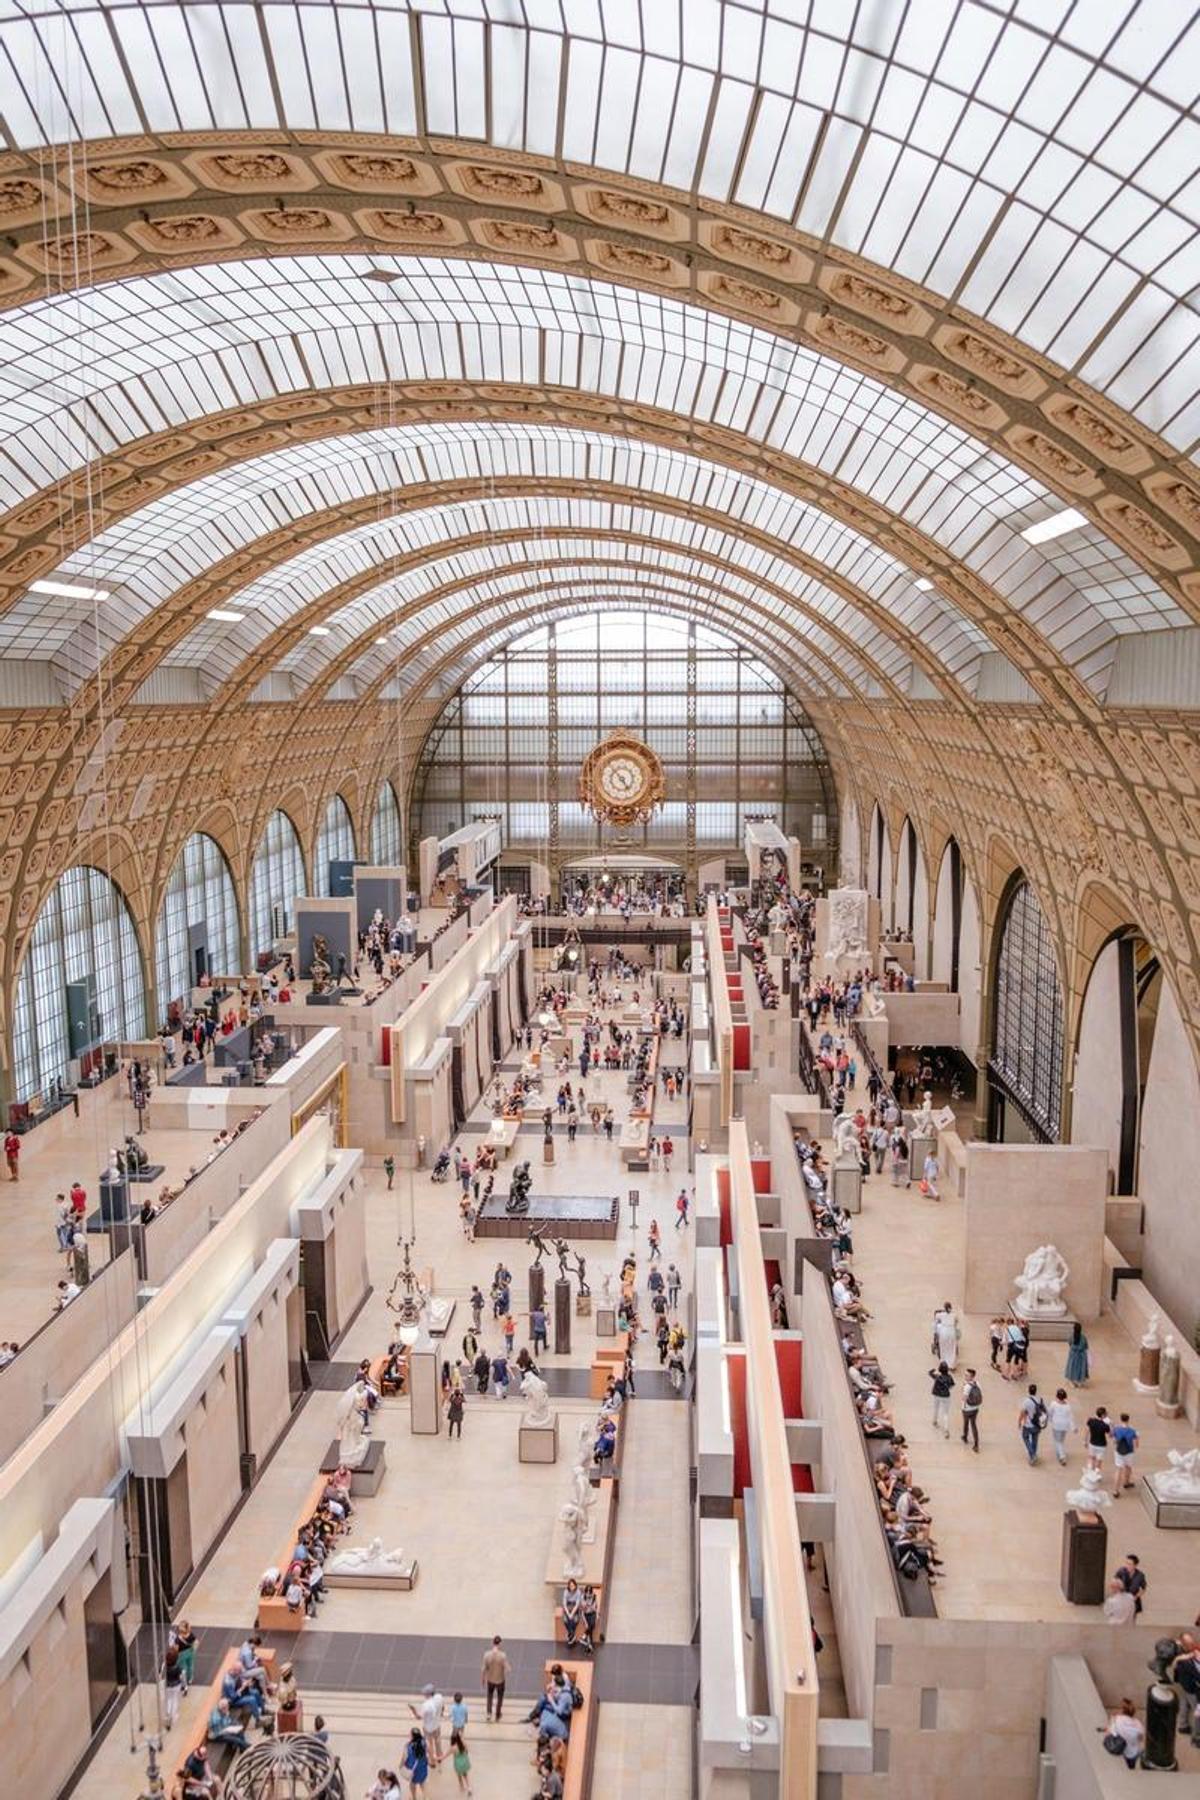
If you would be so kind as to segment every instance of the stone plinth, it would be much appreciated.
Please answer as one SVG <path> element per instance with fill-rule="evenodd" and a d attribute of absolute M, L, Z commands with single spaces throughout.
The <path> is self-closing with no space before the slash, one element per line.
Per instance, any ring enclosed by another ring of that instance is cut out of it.
<path fill-rule="evenodd" d="M 386 1465 L 386 1440 L 372 1436 L 365 1458 L 362 1463 L 351 1471 L 351 1483 L 350 1492 L 352 1498 L 372 1497 L 378 1492 L 384 1477 Z M 320 1465 L 322 1474 L 333 1474 L 340 1466 L 340 1452 L 339 1441 L 334 1439 Z"/>
<path fill-rule="evenodd" d="M 1143 1503 L 1154 1525 L 1160 1529 L 1181 1529 L 1200 1530 L 1200 1492 L 1193 1498 L 1179 1499 L 1161 1496 L 1156 1488 L 1153 1476 L 1143 1476 L 1139 1484 L 1139 1492 Z"/>
<path fill-rule="evenodd" d="M 552 1413 L 548 1421 L 531 1424 L 528 1414 L 522 1414 L 518 1437 L 519 1461 L 523 1463 L 556 1463 L 558 1451 L 558 1425 L 557 1414 Z"/>
<path fill-rule="evenodd" d="M 597 1307 L 595 1313 L 595 1334 L 597 1338 L 608 1338 L 617 1336 L 617 1315 L 615 1306 L 602 1304 Z"/>
<path fill-rule="evenodd" d="M 862 1204 L 862 1176 L 860 1162 L 856 1159 L 851 1163 L 835 1163 L 832 1172 L 832 1195 L 834 1204 L 851 1214 L 859 1214 Z"/>

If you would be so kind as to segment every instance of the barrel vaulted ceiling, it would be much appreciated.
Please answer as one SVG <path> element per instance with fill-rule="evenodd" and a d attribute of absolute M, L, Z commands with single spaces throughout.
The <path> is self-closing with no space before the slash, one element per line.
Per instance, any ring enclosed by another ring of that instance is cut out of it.
<path fill-rule="evenodd" d="M 47 694 L 82 711 L 115 701 L 424 698 L 443 691 L 522 620 L 621 596 L 714 618 L 768 654 L 807 703 L 929 695 L 971 706 L 1008 667 L 1022 692 L 1073 716 L 1098 717 L 1122 642 L 1186 631 L 1200 621 L 1197 334 L 1198 127 L 1190 112 L 1197 41 L 1178 10 L 1160 5 L 806 0 L 336 0 L 321 6 L 0 1 L 0 659 L 38 666 Z M 1069 509 L 1078 523 L 1039 542 L 1022 535 Z"/>

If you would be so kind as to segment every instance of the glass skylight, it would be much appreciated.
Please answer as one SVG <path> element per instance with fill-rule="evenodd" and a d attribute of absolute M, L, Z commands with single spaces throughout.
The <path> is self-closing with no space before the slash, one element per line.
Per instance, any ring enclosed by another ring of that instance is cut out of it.
<path fill-rule="evenodd" d="M 107 0 L 0 0 L 0 114 L 14 147 L 129 134 L 281 129 L 458 137 L 674 186 L 702 199 L 736 203 L 882 264 L 985 317 L 1099 388 L 1185 450 L 1200 436 L 1200 323 L 1191 297 L 1200 285 L 1200 129 L 1193 112 L 1200 29 L 1188 10 L 1164 0 L 1017 0 L 1003 8 L 982 0 L 808 4 L 790 0 L 326 0 L 324 5 Z"/>

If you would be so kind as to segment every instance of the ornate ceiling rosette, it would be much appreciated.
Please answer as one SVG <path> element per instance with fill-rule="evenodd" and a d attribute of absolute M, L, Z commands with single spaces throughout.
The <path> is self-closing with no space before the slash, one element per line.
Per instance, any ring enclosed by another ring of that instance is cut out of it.
<path fill-rule="evenodd" d="M 579 802 L 601 822 L 622 828 L 645 823 L 663 801 L 665 790 L 663 768 L 657 755 L 643 742 L 631 733 L 617 730 L 589 752 L 582 765 L 579 780 Z"/>

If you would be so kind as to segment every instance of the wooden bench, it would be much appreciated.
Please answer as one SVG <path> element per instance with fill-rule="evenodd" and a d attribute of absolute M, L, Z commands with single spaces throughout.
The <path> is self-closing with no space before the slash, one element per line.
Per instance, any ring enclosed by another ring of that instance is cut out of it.
<path fill-rule="evenodd" d="M 607 1344 L 597 1348 L 594 1352 L 590 1370 L 590 1398 L 603 1400 L 609 1379 L 620 1375 L 624 1365 L 625 1350 L 628 1342 L 628 1333 L 619 1331 L 611 1347 Z"/>
<path fill-rule="evenodd" d="M 378 1389 L 381 1399 L 394 1395 L 403 1395 L 407 1388 L 408 1349 L 405 1345 L 401 1350 L 400 1357 L 404 1373 L 398 1386 L 393 1380 L 385 1382 L 384 1371 L 390 1360 L 386 1352 L 370 1360 L 368 1373 L 371 1383 Z"/>
<path fill-rule="evenodd" d="M 594 1692 L 594 1668 L 588 1660 L 562 1661 L 563 1670 L 570 1675 L 583 1696 L 583 1704 L 573 1713 L 567 1745 L 566 1762 L 563 1777 L 563 1800 L 584 1800 L 590 1795 L 597 1736 L 598 1701 Z M 552 1662 L 545 1664 L 545 1679 L 549 1681 Z"/>
<path fill-rule="evenodd" d="M 239 1664 L 239 1650 L 234 1648 L 224 1658 L 206 1694 L 203 1709 L 179 1751 L 172 1792 L 173 1800 L 182 1800 L 186 1761 L 200 1745 L 208 1743 L 208 1725 L 210 1716 L 221 1697 L 222 1684 L 226 1673 Z M 209 1746 L 209 1765 L 217 1774 L 222 1774 L 236 1753 L 230 1744 L 214 1743 Z M 258 1654 L 270 1681 L 273 1676 L 276 1653 L 273 1648 L 260 1648 Z"/>
<path fill-rule="evenodd" d="M 298 1541 L 301 1532 L 318 1509 L 328 1478 L 320 1473 L 307 1491 L 303 1504 L 287 1539 L 282 1556 L 278 1558 L 277 1564 L 281 1572 L 279 1587 L 274 1595 L 258 1595 L 257 1625 L 260 1630 L 295 1634 L 303 1630 L 306 1622 L 306 1612 L 302 1607 L 293 1613 L 287 1604 L 283 1588 L 293 1548 Z"/>

